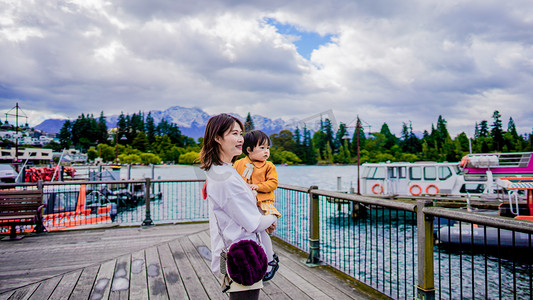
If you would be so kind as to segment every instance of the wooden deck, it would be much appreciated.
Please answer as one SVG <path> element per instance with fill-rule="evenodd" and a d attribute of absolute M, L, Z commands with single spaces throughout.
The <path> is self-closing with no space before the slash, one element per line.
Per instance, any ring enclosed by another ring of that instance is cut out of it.
<path fill-rule="evenodd" d="M 220 290 L 219 279 L 210 271 L 208 225 L 204 223 L 192 224 L 168 225 L 145 228 L 119 228 L 49 233 L 27 237 L 19 241 L 0 242 L 0 299 L 196 299 L 229 299 Z M 339 277 L 327 267 L 310 268 L 301 262 L 305 257 L 301 252 L 276 241 L 274 247 L 280 258 L 280 268 L 273 281 L 266 282 L 259 299 L 373 299 L 384 296 L 364 289 L 359 290 L 356 282 Z"/>

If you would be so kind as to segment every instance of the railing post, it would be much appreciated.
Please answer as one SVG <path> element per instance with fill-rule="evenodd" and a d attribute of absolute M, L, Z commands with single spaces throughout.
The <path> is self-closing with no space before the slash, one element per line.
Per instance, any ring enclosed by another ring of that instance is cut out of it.
<path fill-rule="evenodd" d="M 418 274 L 417 299 L 427 300 L 431 300 L 435 299 L 434 274 L 434 257 L 433 220 L 433 216 L 427 215 L 423 212 L 424 207 L 432 206 L 434 202 L 427 200 L 417 200 L 417 227 L 418 261 Z"/>
<path fill-rule="evenodd" d="M 310 222 L 309 251 L 309 255 L 306 264 L 312 265 L 319 264 L 320 260 L 320 246 L 319 223 L 319 196 L 312 193 L 312 190 L 319 188 L 316 186 L 312 186 L 309 188 L 310 202 L 310 215 L 309 213 Z"/>
<path fill-rule="evenodd" d="M 146 214 L 144 222 L 143 220 L 142 226 L 150 226 L 154 225 L 152 220 L 151 218 L 150 203 L 151 193 L 150 189 L 151 185 L 151 178 L 145 178 L 145 194 Z"/>

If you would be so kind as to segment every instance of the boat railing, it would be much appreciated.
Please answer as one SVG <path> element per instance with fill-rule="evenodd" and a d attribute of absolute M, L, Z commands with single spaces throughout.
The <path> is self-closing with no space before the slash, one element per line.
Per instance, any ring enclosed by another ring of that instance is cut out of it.
<path fill-rule="evenodd" d="M 474 162 L 478 160 L 484 165 L 479 167 L 527 167 L 533 154 L 530 152 L 517 152 L 515 153 L 492 153 L 472 154 L 468 154 L 467 156 L 470 162 Z"/>
<path fill-rule="evenodd" d="M 508 297 L 529 298 L 533 296 L 532 279 L 532 244 L 533 222 L 486 214 L 474 208 L 472 213 L 462 209 L 453 209 L 433 206 L 434 201 L 429 200 L 405 201 L 381 199 L 365 196 L 320 190 L 315 187 L 305 188 L 280 185 L 276 191 L 276 205 L 283 215 L 279 220 L 274 235 L 308 253 L 307 264 L 313 265 L 327 264 L 363 283 L 395 299 L 470 298 L 504 298 Z M 339 203 L 348 203 L 340 208 Z"/>

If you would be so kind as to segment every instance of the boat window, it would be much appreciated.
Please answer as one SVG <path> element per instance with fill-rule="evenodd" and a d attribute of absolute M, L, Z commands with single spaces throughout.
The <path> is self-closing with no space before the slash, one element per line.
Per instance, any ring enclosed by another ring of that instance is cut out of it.
<path fill-rule="evenodd" d="M 450 171 L 449 167 L 445 167 L 441 166 L 439 169 L 438 173 L 440 181 L 441 180 L 445 180 L 451 177 L 452 176 L 452 172 Z"/>
<path fill-rule="evenodd" d="M 420 180 L 422 177 L 422 172 L 421 167 L 410 167 L 409 169 L 410 175 L 410 179 L 413 180 Z"/>
<path fill-rule="evenodd" d="M 376 170 L 375 175 L 374 173 L 373 179 L 385 179 L 386 171 L 385 167 L 377 167 Z"/>
<path fill-rule="evenodd" d="M 430 166 L 432 167 L 424 167 L 424 179 L 427 180 L 436 180 L 437 175 L 436 172 L 436 167 Z"/>
<path fill-rule="evenodd" d="M 406 167 L 399 167 L 399 178 L 406 178 Z"/>
<path fill-rule="evenodd" d="M 71 191 L 69 192 L 59 192 L 45 193 L 44 197 L 47 204 L 45 209 L 47 214 L 57 213 L 62 212 L 75 211 L 77 203 L 79 193 L 76 191 Z"/>
<path fill-rule="evenodd" d="M 396 167 L 388 167 L 389 178 L 397 178 L 397 174 L 398 172 Z"/>
<path fill-rule="evenodd" d="M 463 184 L 460 190 L 460 193 L 464 193 L 481 194 L 485 189 L 485 184 L 471 183 L 465 183 L 467 184 Z"/>
<path fill-rule="evenodd" d="M 364 173 L 363 176 L 365 178 L 373 178 L 373 174 L 375 173 L 375 169 L 377 168 L 373 167 L 369 167 L 367 168 L 366 168 Z"/>

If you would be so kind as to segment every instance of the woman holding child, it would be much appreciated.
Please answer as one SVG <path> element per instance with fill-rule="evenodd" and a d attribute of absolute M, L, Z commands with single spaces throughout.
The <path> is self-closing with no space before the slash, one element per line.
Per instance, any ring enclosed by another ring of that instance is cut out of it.
<path fill-rule="evenodd" d="M 220 263 L 222 249 L 234 243 L 245 240 L 254 240 L 258 242 L 258 234 L 268 229 L 269 233 L 274 229 L 273 225 L 278 218 L 274 215 L 264 215 L 259 212 L 256 203 L 256 198 L 247 184 L 231 165 L 242 152 L 243 142 L 243 125 L 241 121 L 227 114 L 220 114 L 211 118 L 207 124 L 204 139 L 204 144 L 200 156 L 202 169 L 206 171 L 207 177 L 205 191 L 209 202 L 210 228 L 212 255 L 211 268 L 215 274 L 221 274 Z M 229 286 L 230 299 L 258 299 L 260 290 L 263 286 L 262 280 L 250 285 L 241 285 L 233 281 L 227 282 Z M 227 275 L 224 279 L 225 284 L 228 276 Z"/>

